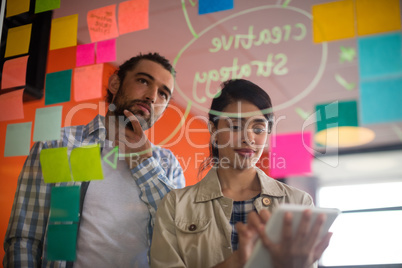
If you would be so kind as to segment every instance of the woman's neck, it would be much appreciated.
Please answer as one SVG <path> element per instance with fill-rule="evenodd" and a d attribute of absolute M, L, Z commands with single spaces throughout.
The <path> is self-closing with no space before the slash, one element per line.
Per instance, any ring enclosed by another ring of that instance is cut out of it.
<path fill-rule="evenodd" d="M 260 182 L 258 178 L 256 169 L 253 166 L 252 168 L 241 170 L 232 169 L 228 168 L 218 168 L 217 172 L 221 187 L 223 195 L 236 201 L 241 201 L 248 200 L 254 197 L 261 192 L 261 187 Z"/>

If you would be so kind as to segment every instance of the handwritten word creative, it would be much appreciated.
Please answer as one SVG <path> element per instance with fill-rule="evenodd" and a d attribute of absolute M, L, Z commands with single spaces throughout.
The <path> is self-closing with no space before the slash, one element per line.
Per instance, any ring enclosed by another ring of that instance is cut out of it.
<path fill-rule="evenodd" d="M 211 39 L 212 46 L 208 51 L 215 53 L 223 50 L 227 51 L 231 49 L 237 49 L 241 48 L 246 49 L 250 49 L 254 46 L 266 45 L 271 44 L 277 44 L 291 40 L 299 41 L 303 40 L 306 36 L 307 29 L 305 25 L 301 23 L 297 23 L 293 25 L 288 24 L 281 27 L 276 26 L 271 29 L 263 29 L 258 33 L 254 34 L 254 25 L 249 26 L 247 34 L 238 34 L 227 36 L 223 35 L 220 37 L 216 37 Z M 237 30 L 236 25 L 233 30 Z"/>

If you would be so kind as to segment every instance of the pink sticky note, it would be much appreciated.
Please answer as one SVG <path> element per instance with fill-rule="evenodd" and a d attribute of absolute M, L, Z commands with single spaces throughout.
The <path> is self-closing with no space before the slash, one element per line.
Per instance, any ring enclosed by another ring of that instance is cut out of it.
<path fill-rule="evenodd" d="M 24 56 L 5 61 L 3 68 L 1 85 L 1 89 L 10 88 L 20 86 L 24 86 L 26 83 L 26 72 L 27 66 L 28 56 Z"/>
<path fill-rule="evenodd" d="M 311 132 L 306 132 L 302 133 L 298 133 L 277 135 L 272 135 L 270 140 L 269 171 L 270 176 L 274 178 L 282 178 L 291 175 L 304 175 L 310 173 L 313 156 L 309 151 L 311 147 L 311 139 L 312 137 Z"/>
<path fill-rule="evenodd" d="M 77 68 L 79 66 L 90 65 L 95 63 L 95 43 L 89 43 L 91 44 L 78 45 L 76 49 L 76 64 Z"/>
<path fill-rule="evenodd" d="M 22 119 L 24 118 L 23 101 L 23 89 L 18 90 L 14 91 L 4 94 L 0 94 L 0 121 Z"/>
<path fill-rule="evenodd" d="M 119 33 L 123 34 L 145 29 L 149 28 L 149 0 L 129 0 L 131 1 L 120 2 L 118 9 L 118 17 Z"/>
<path fill-rule="evenodd" d="M 103 67 L 103 64 L 97 64 L 91 65 L 86 66 L 78 67 L 74 69 L 74 79 L 73 77 L 74 85 L 74 98 L 76 102 L 83 101 L 93 99 L 101 98 L 102 96 Z"/>
<path fill-rule="evenodd" d="M 97 43 L 96 58 L 96 63 L 98 63 L 111 62 L 116 60 L 116 39 L 112 39 L 110 40 L 102 41 Z"/>
<path fill-rule="evenodd" d="M 89 11 L 87 15 L 87 22 L 90 36 L 92 43 L 100 41 L 115 38 L 120 34 L 118 34 L 116 18 L 116 4 L 108 6 Z"/>

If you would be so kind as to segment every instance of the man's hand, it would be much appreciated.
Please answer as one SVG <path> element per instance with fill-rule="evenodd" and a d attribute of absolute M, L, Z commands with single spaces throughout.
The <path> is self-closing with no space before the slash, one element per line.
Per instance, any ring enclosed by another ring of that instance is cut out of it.
<path fill-rule="evenodd" d="M 119 123 L 118 129 L 118 133 L 115 140 L 115 146 L 119 146 L 119 153 L 124 155 L 126 161 L 130 169 L 134 168 L 140 163 L 148 158 L 152 157 L 152 150 L 151 143 L 145 135 L 139 122 L 135 115 L 128 110 L 124 110 L 125 116 L 129 119 L 132 126 L 133 130 L 130 129 Z"/>

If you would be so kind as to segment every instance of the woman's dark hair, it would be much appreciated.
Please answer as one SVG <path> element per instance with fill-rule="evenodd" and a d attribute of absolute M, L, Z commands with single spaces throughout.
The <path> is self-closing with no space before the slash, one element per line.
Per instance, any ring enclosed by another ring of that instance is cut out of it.
<path fill-rule="evenodd" d="M 140 54 L 128 60 L 121 65 L 119 66 L 118 70 L 116 70 L 115 74 L 117 74 L 119 78 L 121 83 L 123 83 L 125 77 L 128 71 L 133 70 L 141 60 L 149 60 L 158 63 L 164 67 L 167 70 L 175 77 L 176 73 L 173 67 L 169 61 L 164 57 L 157 53 L 152 53 L 144 54 Z M 111 103 L 113 98 L 113 94 L 111 93 L 109 89 L 107 89 L 107 93 L 106 100 L 109 103 Z"/>
<path fill-rule="evenodd" d="M 264 116 L 268 121 L 268 133 L 270 133 L 272 128 L 273 120 L 272 104 L 269 96 L 262 88 L 248 80 L 242 79 L 227 80 L 221 84 L 221 90 L 213 100 L 208 114 L 210 123 L 212 123 L 217 128 L 220 115 L 227 106 L 235 102 L 243 100 L 251 103 L 258 107 L 262 111 Z M 201 176 L 203 171 L 217 163 L 219 156 L 219 150 L 211 141 L 209 147 L 210 154 L 208 158 L 204 160 L 199 169 L 198 175 Z"/>

